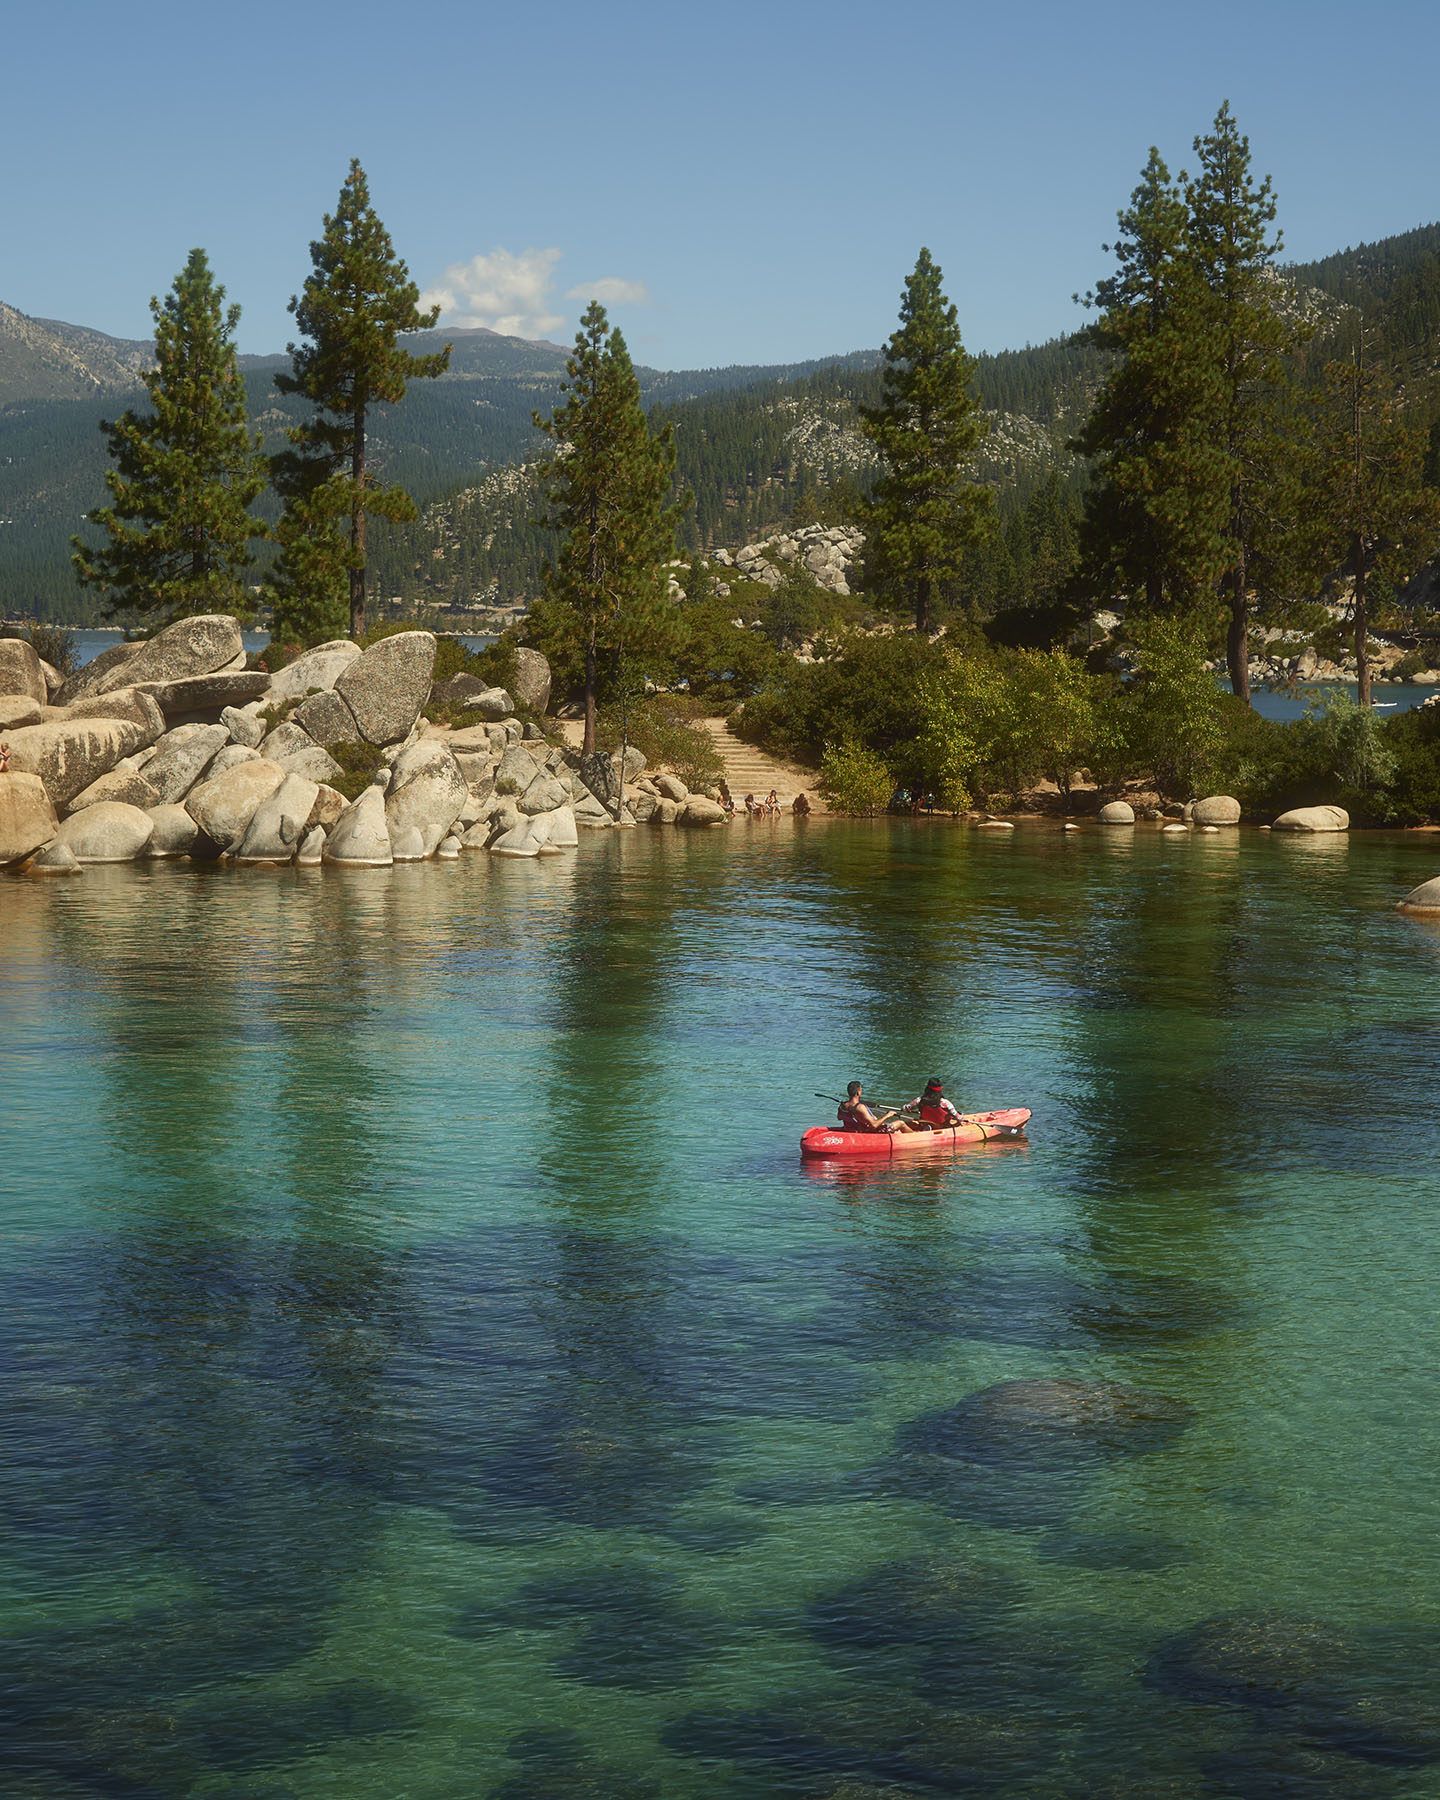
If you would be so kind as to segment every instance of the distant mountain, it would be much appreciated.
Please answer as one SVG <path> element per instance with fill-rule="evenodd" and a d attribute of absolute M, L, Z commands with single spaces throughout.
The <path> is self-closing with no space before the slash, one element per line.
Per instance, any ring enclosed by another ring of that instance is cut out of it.
<path fill-rule="evenodd" d="M 153 359 L 152 344 L 119 339 L 57 321 L 32 318 L 0 302 L 0 407 L 18 401 L 67 400 L 123 391 L 136 385 L 140 373 Z"/>

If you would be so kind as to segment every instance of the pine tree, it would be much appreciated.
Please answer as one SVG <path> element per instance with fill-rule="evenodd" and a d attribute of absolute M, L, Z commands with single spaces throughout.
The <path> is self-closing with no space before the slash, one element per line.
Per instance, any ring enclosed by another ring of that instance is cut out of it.
<path fill-rule="evenodd" d="M 670 635 L 676 610 L 667 597 L 666 563 L 675 556 L 675 529 L 690 495 L 674 496 L 675 447 L 672 427 L 652 436 L 641 402 L 639 385 L 621 333 L 609 328 L 604 307 L 593 301 L 583 316 L 561 390 L 565 397 L 548 420 L 537 414 L 534 421 L 556 446 L 540 472 L 547 505 L 546 525 L 561 535 L 559 554 L 544 572 L 553 627 L 568 635 L 584 658 L 584 753 L 594 751 L 596 702 L 602 661 L 608 661 L 612 679 L 621 675 L 624 661 L 659 645 Z"/>
<path fill-rule="evenodd" d="M 1350 581 L 1359 706 L 1371 706 L 1371 674 L 1367 642 L 1371 605 L 1377 586 L 1392 592 L 1434 553 L 1440 533 L 1440 496 L 1425 482 L 1426 433 L 1404 417 L 1399 391 L 1375 362 L 1373 337 L 1360 324 L 1350 356 L 1327 364 L 1317 437 L 1317 466 L 1306 509 L 1321 574 L 1342 570 Z"/>
<path fill-rule="evenodd" d="M 973 479 L 969 469 L 986 427 L 972 384 L 977 364 L 964 352 L 955 307 L 945 299 L 941 271 L 923 247 L 914 271 L 906 280 L 899 327 L 886 345 L 880 404 L 861 408 L 862 431 L 876 449 L 883 466 L 864 512 L 866 585 L 876 596 L 903 599 L 913 607 L 918 632 L 929 631 L 932 607 L 949 594 L 966 570 L 966 553 L 993 530 L 993 495 Z"/>
<path fill-rule="evenodd" d="M 1084 301 L 1101 312 L 1088 334 L 1094 344 L 1118 356 L 1073 447 L 1095 461 L 1095 479 L 1087 494 L 1082 539 L 1086 578 L 1092 592 L 1143 599 L 1147 611 L 1186 610 L 1210 600 L 1222 572 L 1229 467 L 1218 457 L 1219 395 L 1212 347 L 1210 294 L 1191 253 L 1188 208 L 1157 149 L 1152 149 L 1112 247 L 1117 267 Z"/>
<path fill-rule="evenodd" d="M 448 366 L 450 349 L 419 358 L 397 347 L 398 334 L 434 327 L 440 310 L 418 311 L 419 292 L 370 203 L 367 179 L 358 159 L 353 159 L 334 215 L 325 215 L 323 238 L 311 243 L 312 272 L 299 295 L 288 304 L 308 344 L 288 346 L 294 373 L 274 378 L 281 392 L 301 395 L 316 405 L 315 417 L 289 433 L 292 441 L 319 466 L 293 478 L 296 496 L 314 496 L 324 487 L 332 500 L 341 498 L 349 527 L 346 553 L 351 637 L 363 636 L 365 625 L 366 523 L 369 514 L 400 521 L 416 518 L 414 503 L 400 486 L 379 487 L 367 463 L 366 432 L 370 409 L 377 404 L 396 404 L 404 398 L 408 380 L 439 376 Z M 310 522 L 321 527 L 311 550 L 300 550 L 306 515 L 293 513 L 288 526 L 297 569 L 301 559 L 330 569 L 331 514 L 328 504 L 321 517 Z M 307 604 L 325 606 L 323 587 L 311 591 Z"/>
<path fill-rule="evenodd" d="M 276 645 L 306 647 L 345 636 L 350 622 L 350 548 L 347 537 L 349 492 L 343 475 L 326 476 L 324 459 L 289 453 L 271 458 L 272 482 L 285 501 L 284 511 L 272 532 L 280 551 L 267 577 L 264 589 L 272 609 L 271 637 Z"/>
<path fill-rule="evenodd" d="M 99 548 L 73 538 L 73 563 L 81 585 L 102 588 L 108 615 L 136 612 L 167 621 L 183 615 L 221 610 L 246 617 L 250 602 L 239 577 L 252 560 L 248 544 L 265 530 L 247 511 L 265 485 L 265 463 L 248 429 L 245 389 L 238 370 L 233 339 L 239 316 L 239 306 L 224 307 L 225 289 L 215 283 L 205 251 L 195 248 L 164 301 L 151 298 L 157 364 L 142 376 L 153 410 L 148 415 L 127 411 L 117 422 L 101 424 L 115 465 L 105 477 L 113 501 L 89 515 L 110 540 Z"/>
<path fill-rule="evenodd" d="M 1228 609 L 1227 658 L 1234 693 L 1249 703 L 1248 628 L 1255 555 L 1266 532 L 1284 532 L 1289 522 L 1267 497 L 1288 465 L 1282 423 L 1289 409 L 1292 372 L 1288 359 L 1299 346 L 1300 332 L 1286 322 L 1278 306 L 1282 291 L 1274 266 L 1283 238 L 1271 230 L 1277 209 L 1269 176 L 1257 185 L 1252 175 L 1249 139 L 1240 134 L 1227 102 L 1222 104 L 1209 135 L 1194 140 L 1200 170 L 1185 185 L 1190 252 L 1207 297 L 1206 345 L 1211 367 L 1216 431 L 1211 478 L 1226 500 L 1219 574 Z"/>

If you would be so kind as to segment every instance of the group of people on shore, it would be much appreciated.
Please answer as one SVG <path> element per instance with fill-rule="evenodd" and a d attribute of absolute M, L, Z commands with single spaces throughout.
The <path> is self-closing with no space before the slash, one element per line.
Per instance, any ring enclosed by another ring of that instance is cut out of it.
<path fill-rule="evenodd" d="M 852 1080 L 847 1087 L 847 1098 L 837 1107 L 837 1117 L 843 1129 L 865 1133 L 928 1130 L 962 1124 L 962 1115 L 949 1099 L 943 1095 L 943 1083 L 933 1076 L 914 1099 L 878 1115 L 864 1102 L 862 1082 Z M 917 1115 L 914 1119 L 904 1116 L 911 1113 Z"/>
<path fill-rule="evenodd" d="M 767 796 L 762 800 L 752 793 L 744 795 L 743 810 L 747 818 L 756 819 L 779 817 L 783 810 L 783 805 L 776 789 L 772 788 Z M 738 809 L 727 782 L 722 780 L 720 784 L 720 803 L 728 817 L 733 817 Z M 806 794 L 801 791 L 791 803 L 791 813 L 796 816 L 806 816 L 813 810 Z"/>

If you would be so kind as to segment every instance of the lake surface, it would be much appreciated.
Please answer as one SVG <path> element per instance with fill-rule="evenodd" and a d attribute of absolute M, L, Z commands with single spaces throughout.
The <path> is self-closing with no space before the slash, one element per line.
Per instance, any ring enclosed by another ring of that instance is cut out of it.
<path fill-rule="evenodd" d="M 3 1800 L 144 1796 L 274 1800 L 758 1800 L 764 1796 L 1323 1796 L 1440 1795 L 1440 1503 L 1434 1421 L 1440 1370 L 1440 930 L 1397 915 L 1394 900 L 1440 866 L 1440 840 L 970 829 L 889 819 L 587 837 L 575 857 L 282 874 L 160 864 L 0 886 L 0 1187 L 7 1230 L 0 1282 Z M 892 1168 L 802 1168 L 796 1142 L 853 1075 L 879 1097 L 910 1095 L 934 1072 L 965 1106 L 1031 1105 L 1031 1139 Z"/>

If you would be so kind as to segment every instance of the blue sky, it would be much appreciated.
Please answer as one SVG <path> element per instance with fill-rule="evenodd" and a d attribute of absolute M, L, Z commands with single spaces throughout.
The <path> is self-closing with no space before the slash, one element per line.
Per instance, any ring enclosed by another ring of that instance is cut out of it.
<path fill-rule="evenodd" d="M 241 348 L 279 350 L 292 333 L 285 306 L 308 270 L 308 248 L 354 154 L 366 165 L 376 205 L 421 287 L 448 302 L 448 316 L 568 341 L 585 297 L 600 282 L 638 360 L 665 368 L 791 360 L 877 345 L 892 329 L 903 278 L 924 242 L 941 263 L 970 348 L 997 349 L 1045 339 L 1079 322 L 1071 297 L 1106 271 L 1102 248 L 1153 141 L 1177 168 L 1226 97 L 1278 191 L 1288 254 L 1303 259 L 1440 218 L 1434 141 L 1440 9 L 1416 4 L 1128 4 L 791 4 L 494 6 L 438 0 L 427 8 L 257 0 L 243 8 L 137 0 L 123 7 L 54 1 L 10 10 L 5 108 L 0 109 L 0 298 L 24 311 L 135 337 L 149 335 L 148 303 L 200 243 L 242 310 Z"/>

